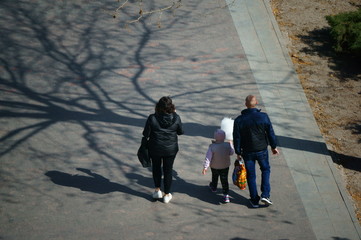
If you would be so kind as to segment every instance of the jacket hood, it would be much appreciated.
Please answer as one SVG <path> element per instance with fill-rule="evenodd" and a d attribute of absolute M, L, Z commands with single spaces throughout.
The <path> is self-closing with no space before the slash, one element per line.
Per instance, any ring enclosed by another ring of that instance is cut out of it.
<path fill-rule="evenodd" d="M 256 112 L 260 112 L 261 110 L 262 109 L 252 108 L 248 108 L 243 110 L 242 109 L 241 114 L 246 114 Z"/>
<path fill-rule="evenodd" d="M 217 143 L 220 143 L 225 141 L 226 133 L 221 129 L 217 129 L 214 133 L 214 138 Z"/>
<path fill-rule="evenodd" d="M 169 114 L 155 114 L 155 116 L 157 120 L 162 128 L 167 128 L 171 126 L 175 123 L 176 119 L 175 114 L 173 113 Z"/>

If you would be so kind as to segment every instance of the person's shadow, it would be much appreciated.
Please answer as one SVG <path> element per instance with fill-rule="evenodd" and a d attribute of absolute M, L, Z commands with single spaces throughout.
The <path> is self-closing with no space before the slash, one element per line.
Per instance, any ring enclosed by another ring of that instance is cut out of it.
<path fill-rule="evenodd" d="M 113 192 L 121 192 L 151 200 L 150 195 L 148 194 L 136 191 L 126 186 L 116 183 L 112 182 L 108 179 L 98 174 L 94 173 L 87 169 L 81 168 L 77 168 L 77 170 L 87 174 L 89 176 L 79 175 L 73 175 L 66 173 L 58 171 L 49 171 L 44 174 L 49 177 L 52 182 L 58 185 L 70 187 L 77 188 L 81 190 L 95 193 L 100 194 L 105 194 Z"/>
<path fill-rule="evenodd" d="M 77 168 L 75 169 L 86 174 L 89 176 L 79 175 L 75 174 L 75 175 L 54 170 L 46 172 L 45 175 L 49 177 L 52 182 L 58 185 L 69 187 L 77 188 L 84 191 L 100 194 L 105 194 L 113 192 L 121 192 L 143 198 L 150 201 L 156 201 L 148 193 L 136 191 L 126 186 L 112 182 L 108 179 L 87 169 L 81 168 Z M 221 195 L 217 194 L 211 192 L 208 186 L 204 185 L 197 185 L 186 181 L 178 175 L 177 171 L 173 170 L 173 176 L 175 179 L 173 186 L 173 191 L 175 192 L 187 194 L 189 196 L 211 204 L 218 205 L 222 204 Z M 149 188 L 153 187 L 151 179 L 134 173 L 130 173 L 126 176 L 138 184 Z M 234 191 L 230 190 L 229 193 L 232 203 L 249 206 L 249 201 L 244 197 Z"/>
<path fill-rule="evenodd" d="M 175 179 L 172 185 L 172 189 L 174 193 L 182 193 L 192 197 L 211 204 L 218 205 L 223 204 L 221 195 L 211 192 L 208 186 L 204 185 L 197 185 L 186 181 L 180 177 L 177 171 L 173 170 L 173 178 Z M 128 179 L 133 179 L 137 184 L 142 185 L 148 188 L 154 188 L 152 180 L 148 177 L 140 176 L 134 173 L 130 173 L 126 175 Z M 237 204 L 248 206 L 249 201 L 246 198 L 231 190 L 230 189 L 229 194 L 231 198 L 231 202 Z M 221 190 L 219 188 L 218 193 L 221 193 Z M 152 199 L 156 202 L 157 200 Z"/>
<path fill-rule="evenodd" d="M 223 204 L 221 195 L 211 192 L 208 186 L 206 185 L 196 185 L 188 182 L 183 179 L 178 175 L 177 171 L 173 170 L 173 176 L 175 179 L 174 188 L 173 186 L 174 192 L 176 192 L 183 193 L 200 200 L 211 204 L 218 205 Z M 249 201 L 246 198 L 231 190 L 230 189 L 229 194 L 231 198 L 231 203 L 233 203 L 248 206 Z M 218 189 L 218 193 L 220 193 L 221 189 Z M 232 184 L 231 182 L 228 184 Z"/>

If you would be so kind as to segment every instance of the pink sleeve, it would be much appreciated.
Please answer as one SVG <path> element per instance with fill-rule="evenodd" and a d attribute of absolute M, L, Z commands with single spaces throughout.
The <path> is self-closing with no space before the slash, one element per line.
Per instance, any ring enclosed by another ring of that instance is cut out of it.
<path fill-rule="evenodd" d="M 234 147 L 232 142 L 230 142 L 230 148 L 231 146 L 230 153 L 229 155 L 233 155 L 235 152 Z"/>
<path fill-rule="evenodd" d="M 212 157 L 213 154 L 211 149 L 211 145 L 210 145 L 207 151 L 203 166 L 204 168 L 205 169 L 209 169 L 207 168 L 211 165 L 210 164 Z"/>

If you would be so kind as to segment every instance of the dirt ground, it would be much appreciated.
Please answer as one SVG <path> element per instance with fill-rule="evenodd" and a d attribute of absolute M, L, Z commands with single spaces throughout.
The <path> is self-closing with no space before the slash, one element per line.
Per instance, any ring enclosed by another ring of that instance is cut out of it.
<path fill-rule="evenodd" d="M 348 191 L 354 200 L 357 217 L 361 225 L 361 104 L 361 61 L 345 56 L 337 55 L 332 48 L 332 41 L 329 34 L 329 28 L 325 16 L 356 10 L 361 7 L 361 0 L 271 0 L 272 8 L 281 30 L 288 42 L 288 49 L 317 122 L 333 158 L 344 178 Z"/>

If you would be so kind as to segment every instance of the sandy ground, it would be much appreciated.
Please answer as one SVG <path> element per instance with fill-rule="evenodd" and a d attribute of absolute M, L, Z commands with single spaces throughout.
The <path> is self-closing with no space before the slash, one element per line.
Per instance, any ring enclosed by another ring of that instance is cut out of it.
<path fill-rule="evenodd" d="M 348 190 L 354 201 L 358 219 L 361 225 L 361 112 L 361 71 L 360 60 L 352 59 L 348 57 L 336 55 L 332 48 L 332 41 L 329 35 L 329 27 L 324 16 L 337 14 L 343 12 L 357 10 L 361 5 L 361 0 L 309 0 L 305 1 L 293 0 L 271 0 L 272 8 L 283 34 L 288 42 L 288 49 L 317 122 L 334 160 L 343 176 Z"/>

